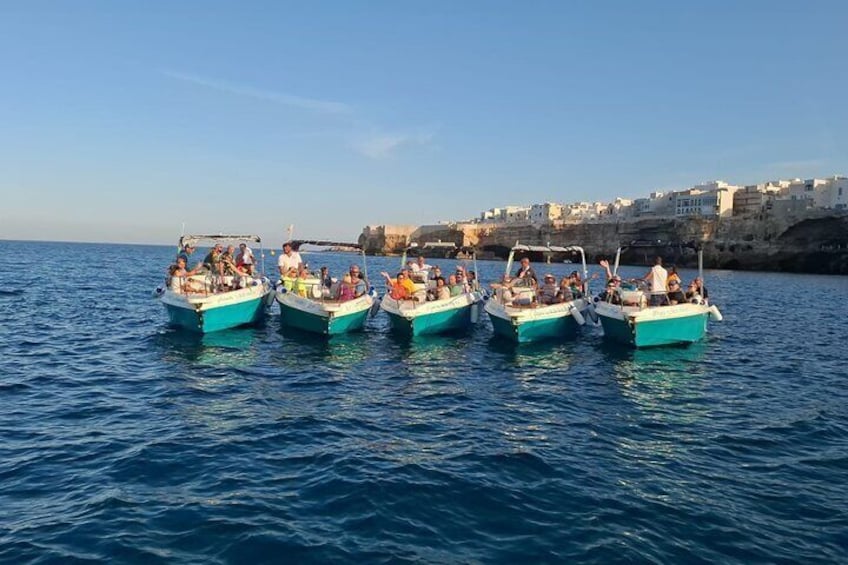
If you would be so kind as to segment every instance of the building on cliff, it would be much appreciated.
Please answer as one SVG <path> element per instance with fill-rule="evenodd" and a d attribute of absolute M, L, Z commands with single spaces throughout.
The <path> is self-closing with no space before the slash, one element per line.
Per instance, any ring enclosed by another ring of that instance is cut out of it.
<path fill-rule="evenodd" d="M 848 208 L 848 178 L 840 176 L 834 176 L 827 179 L 819 179 L 815 178 L 806 180 L 796 179 L 790 182 L 783 196 L 790 200 L 806 200 L 810 202 L 810 207 L 826 209 L 843 210 Z"/>

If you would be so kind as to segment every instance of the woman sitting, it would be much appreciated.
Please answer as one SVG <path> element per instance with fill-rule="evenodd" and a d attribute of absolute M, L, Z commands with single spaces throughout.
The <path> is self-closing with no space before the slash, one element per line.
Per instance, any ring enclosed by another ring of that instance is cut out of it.
<path fill-rule="evenodd" d="M 184 257 L 178 257 L 175 264 L 170 266 L 168 271 L 169 275 L 169 288 L 174 292 L 180 293 L 187 292 L 199 292 L 203 290 L 204 286 L 202 282 L 188 279 L 188 277 L 197 273 L 203 267 L 198 267 L 190 271 L 186 270 L 186 262 Z"/>
<path fill-rule="evenodd" d="M 355 298 L 355 286 L 349 273 L 346 273 L 343 278 L 338 290 L 338 302 L 346 302 Z"/>
<path fill-rule="evenodd" d="M 411 300 L 415 291 L 414 283 L 409 279 L 404 271 L 402 271 L 397 274 L 395 279 L 391 279 L 386 271 L 381 273 L 386 280 L 389 288 L 389 293 L 390 297 L 396 300 Z"/>
<path fill-rule="evenodd" d="M 575 296 L 572 288 L 572 284 L 573 278 L 569 276 L 563 278 L 560 284 L 558 294 L 558 302 L 568 302 L 574 300 Z"/>
<path fill-rule="evenodd" d="M 428 299 L 433 301 L 438 300 L 446 300 L 451 298 L 450 289 L 446 285 L 446 280 L 442 277 L 437 277 L 434 281 L 436 287 L 428 291 Z"/>

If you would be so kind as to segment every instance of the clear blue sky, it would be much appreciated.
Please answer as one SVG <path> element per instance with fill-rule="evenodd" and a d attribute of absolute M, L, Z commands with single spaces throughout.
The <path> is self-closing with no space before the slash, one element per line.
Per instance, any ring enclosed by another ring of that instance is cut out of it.
<path fill-rule="evenodd" d="M 220 2 L 6 1 L 0 5 L 0 238 L 172 243 L 184 221 L 189 232 L 257 232 L 275 244 L 290 223 L 301 237 L 355 238 L 365 224 L 423 223 L 472 217 L 492 206 L 547 201 L 609 200 L 616 196 L 637 197 L 657 189 L 681 188 L 716 178 L 738 183 L 848 173 L 848 2 L 493 2 Z"/>

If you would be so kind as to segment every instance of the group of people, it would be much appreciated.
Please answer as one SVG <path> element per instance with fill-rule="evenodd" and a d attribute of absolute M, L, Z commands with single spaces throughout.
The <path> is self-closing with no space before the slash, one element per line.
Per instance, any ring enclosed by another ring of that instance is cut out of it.
<path fill-rule="evenodd" d="M 289 291 L 295 292 L 298 296 L 335 300 L 342 302 L 352 300 L 367 293 L 368 284 L 358 265 L 352 265 L 339 281 L 330 276 L 329 267 L 321 267 L 319 274 L 315 275 L 311 274 L 298 251 L 294 250 L 291 242 L 285 242 L 283 246 L 283 251 L 278 259 L 278 269 L 282 285 Z M 310 293 L 321 291 L 318 296 Z M 317 277 L 318 283 L 314 283 Z"/>
<path fill-rule="evenodd" d="M 583 296 L 584 292 L 584 282 L 579 272 L 575 270 L 560 279 L 559 283 L 553 274 L 546 273 L 540 281 L 530 263 L 529 257 L 520 258 L 518 269 L 514 276 L 506 275 L 500 283 L 495 283 L 494 287 L 499 289 L 503 300 L 514 305 L 532 305 L 536 304 L 549 305 L 567 302 Z"/>
<path fill-rule="evenodd" d="M 367 293 L 368 284 L 358 265 L 354 264 L 350 266 L 348 272 L 344 274 L 340 280 L 330 277 L 329 267 L 321 267 L 320 273 L 316 275 L 310 273 L 306 265 L 301 264 L 298 269 L 292 268 L 285 275 L 281 276 L 281 282 L 284 288 L 295 293 L 299 296 L 306 298 L 317 298 L 333 300 L 344 302 L 358 298 Z"/>
<path fill-rule="evenodd" d="M 447 300 L 453 297 L 469 292 L 476 287 L 476 273 L 472 270 L 467 270 L 461 265 L 457 265 L 455 272 L 445 277 L 440 267 L 428 265 L 423 256 L 419 256 L 415 261 L 410 260 L 402 270 L 393 278 L 386 272 L 381 273 L 387 284 L 389 296 L 396 300 L 411 300 L 426 301 Z M 423 287 L 416 286 L 416 282 Z"/>
<path fill-rule="evenodd" d="M 190 292 L 229 290 L 244 286 L 246 278 L 253 276 L 255 271 L 255 257 L 252 250 L 244 243 L 239 244 L 238 253 L 235 246 L 230 245 L 225 249 L 222 243 L 216 243 L 205 256 L 204 260 L 192 269 L 188 268 L 190 257 L 196 250 L 195 246 L 190 243 L 186 243 L 177 255 L 174 263 L 168 268 L 169 284 L 173 291 Z M 201 281 L 195 281 L 188 278 L 197 274 L 212 275 L 212 284 L 208 285 Z"/>
<path fill-rule="evenodd" d="M 662 257 L 657 256 L 653 267 L 639 280 L 649 286 L 649 306 L 656 306 L 675 305 L 696 300 L 704 303 L 708 303 L 708 292 L 701 277 L 695 277 L 689 284 L 686 290 L 682 290 L 682 280 L 673 264 L 668 270 L 663 267 Z M 611 273 L 608 261 L 603 260 L 599 263 L 606 271 L 608 281 L 606 287 L 599 297 L 600 301 L 606 301 L 616 304 L 621 304 L 620 293 L 622 286 L 621 276 Z"/>

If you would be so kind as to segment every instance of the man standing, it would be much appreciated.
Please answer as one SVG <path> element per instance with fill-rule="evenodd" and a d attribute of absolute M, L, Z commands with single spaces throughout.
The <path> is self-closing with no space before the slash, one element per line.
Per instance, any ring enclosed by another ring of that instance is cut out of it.
<path fill-rule="evenodd" d="M 668 272 L 662 265 L 662 258 L 658 255 L 655 260 L 655 264 L 652 268 L 642 279 L 651 283 L 651 297 L 650 306 L 656 306 L 668 304 L 667 289 Z"/>
<path fill-rule="evenodd" d="M 187 266 L 189 264 L 189 258 L 191 254 L 195 251 L 195 247 L 188 243 L 187 242 L 179 253 L 178 252 L 177 259 L 182 258 Z"/>
<path fill-rule="evenodd" d="M 538 286 L 538 280 L 534 270 L 530 265 L 530 261 L 528 257 L 523 257 L 520 261 L 520 266 L 511 285 L 520 286 L 534 287 Z"/>
<path fill-rule="evenodd" d="M 430 270 L 432 267 L 425 262 L 425 256 L 418 256 L 417 262 L 411 264 L 411 268 L 413 273 L 425 272 Z"/>
<path fill-rule="evenodd" d="M 303 265 L 302 259 L 300 255 L 297 251 L 293 251 L 291 242 L 287 242 L 283 244 L 283 251 L 278 260 L 278 268 L 281 276 L 287 276 L 288 273 L 293 267 L 298 273 Z"/>
<path fill-rule="evenodd" d="M 203 266 L 214 275 L 223 276 L 223 264 L 222 259 L 223 249 L 223 245 L 217 242 L 204 259 Z"/>

